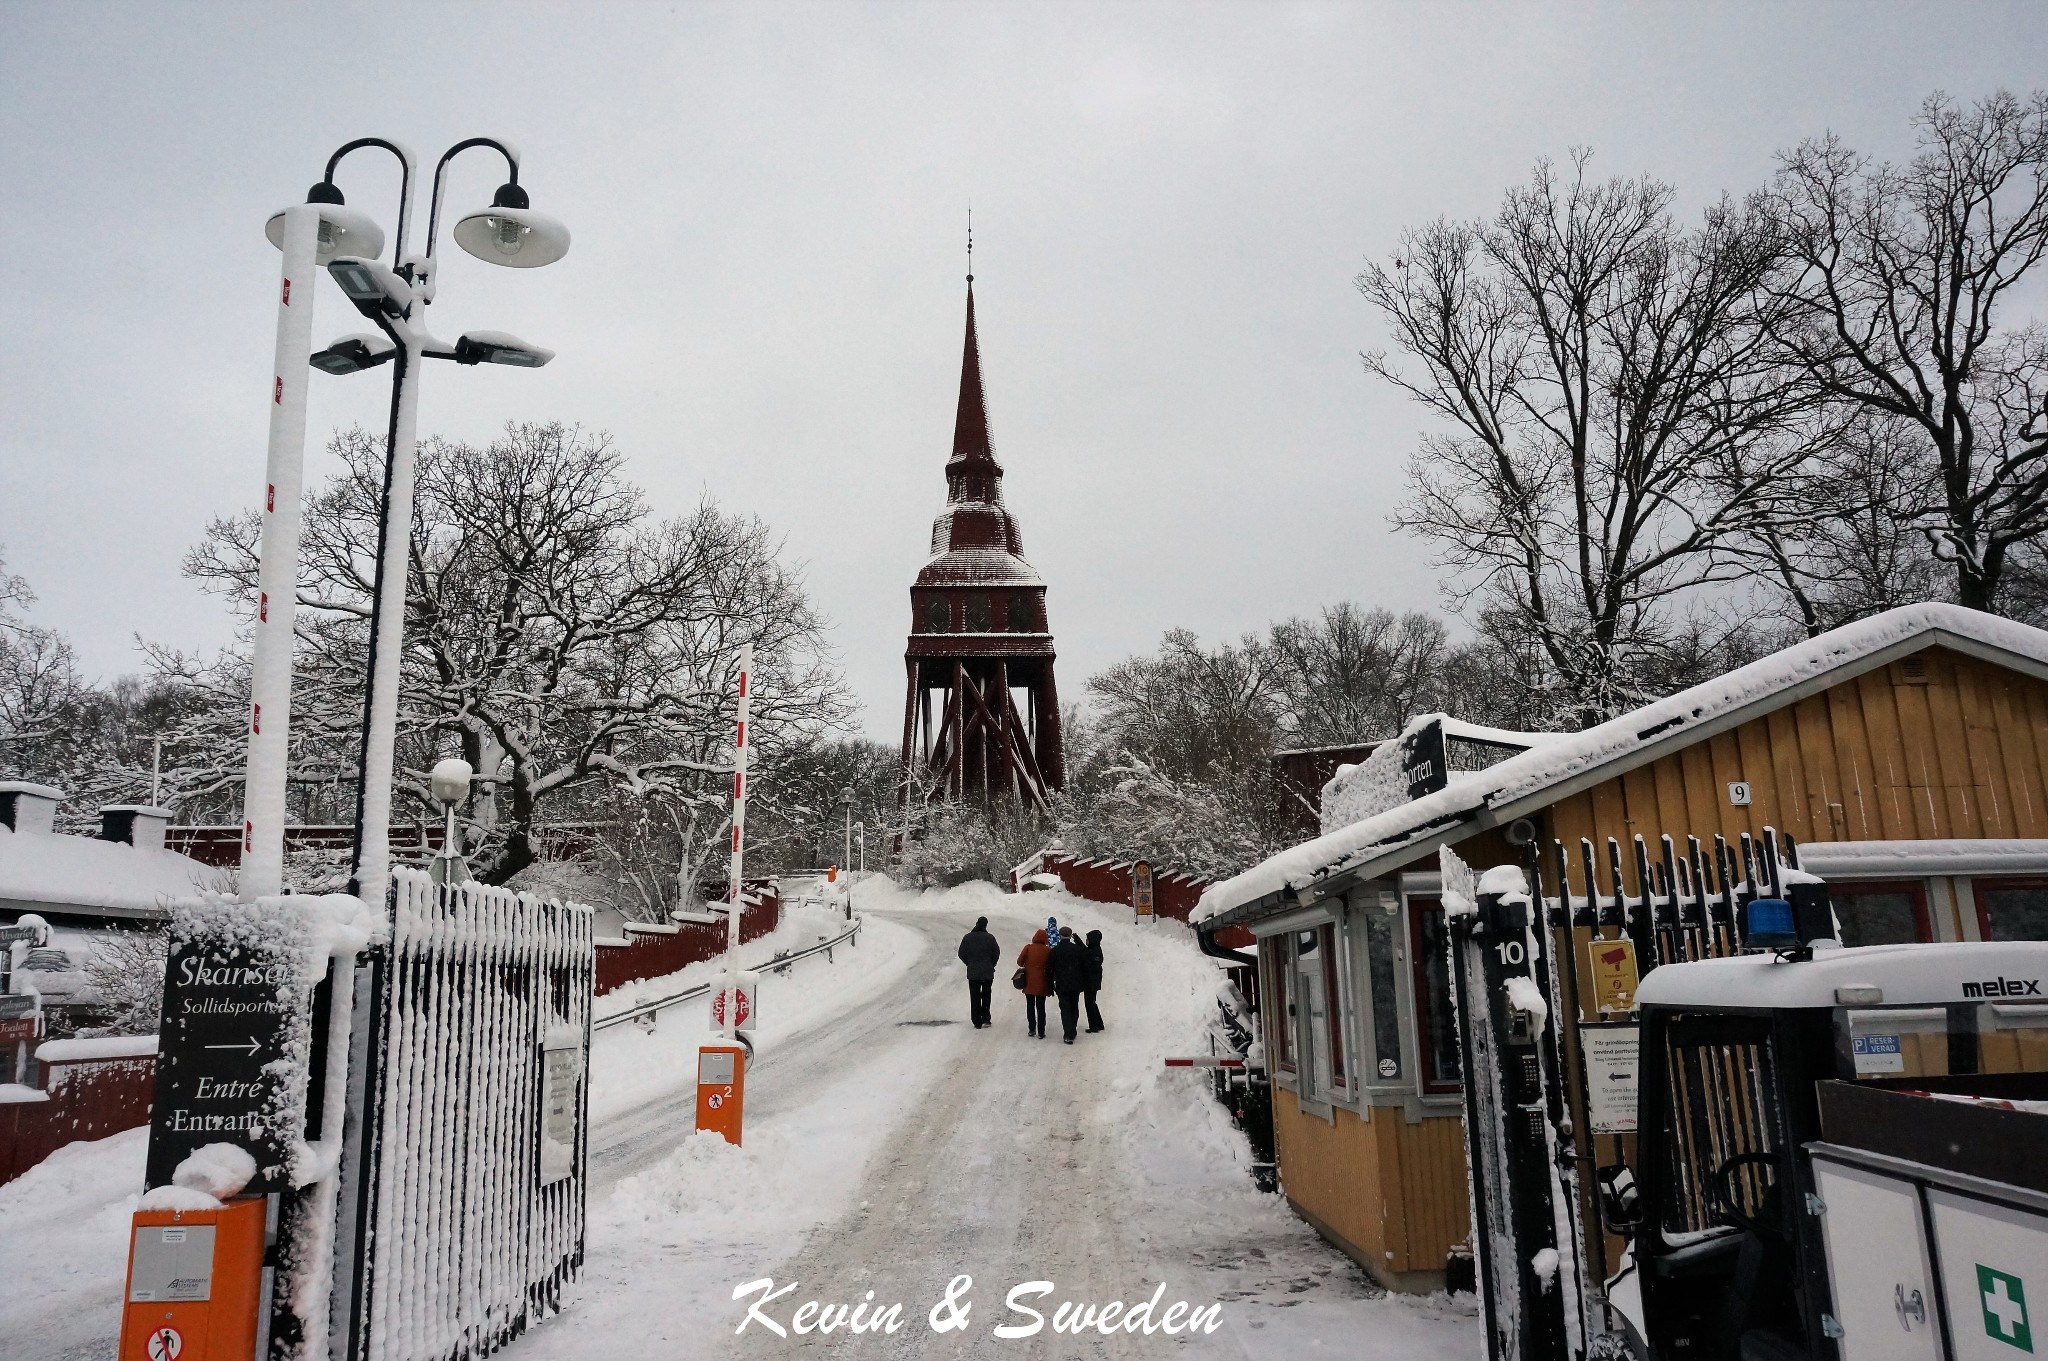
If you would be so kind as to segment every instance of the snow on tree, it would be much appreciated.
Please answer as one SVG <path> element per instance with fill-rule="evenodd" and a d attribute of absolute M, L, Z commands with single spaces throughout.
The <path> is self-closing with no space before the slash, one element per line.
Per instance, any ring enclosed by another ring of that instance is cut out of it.
<path fill-rule="evenodd" d="M 426 787 L 427 770 L 452 748 L 478 771 L 478 793 L 463 814 L 480 880 L 500 884 L 543 857 L 547 825 L 599 821 L 638 809 L 683 828 L 688 860 L 700 864 L 719 841 L 729 780 L 738 645 L 751 639 L 756 653 L 753 753 L 764 772 L 820 740 L 849 713 L 842 682 L 824 654 L 823 623 L 765 524 L 704 502 L 687 515 L 655 522 L 608 436 L 548 422 L 514 425 L 483 447 L 432 438 L 422 442 L 408 586 L 400 720 L 399 795 L 423 821 L 439 819 Z M 293 727 L 306 730 L 293 777 L 301 789 L 352 783 L 365 673 L 383 442 L 360 428 L 339 433 L 329 444 L 344 470 L 308 495 L 302 555 Z M 249 610 L 256 582 L 257 518 L 249 514 L 214 521 L 186 571 Z"/>

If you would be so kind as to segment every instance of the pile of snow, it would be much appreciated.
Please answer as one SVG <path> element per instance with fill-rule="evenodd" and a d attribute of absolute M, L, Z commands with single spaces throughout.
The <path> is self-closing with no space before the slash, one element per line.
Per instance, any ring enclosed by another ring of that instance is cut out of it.
<path fill-rule="evenodd" d="M 228 888 L 228 872 L 166 849 L 141 847 L 94 838 L 57 834 L 23 834 L 0 826 L 0 899 L 78 908 L 167 915 L 171 903 Z"/>
<path fill-rule="evenodd" d="M 1487 810 L 1506 817 L 1508 807 L 1583 773 L 1605 770 L 1625 760 L 1639 765 L 1667 746 L 1693 741 L 1698 730 L 1710 726 L 1717 731 L 1807 682 L 1827 683 L 1931 646 L 1949 646 L 1977 654 L 2002 654 L 2048 665 L 2048 632 L 1954 605 L 1931 603 L 1898 608 L 1835 629 L 1589 729 L 1558 737 L 1484 770 L 1452 777 L 1445 789 L 1379 813 L 1279 853 L 1247 871 L 1206 890 L 1191 919 L 1199 922 L 1288 888 L 1387 861 L 1390 868 L 1413 858 L 1400 853 L 1468 823 Z M 1346 778 L 1360 779 L 1365 765 Z"/>
<path fill-rule="evenodd" d="M 115 1355 L 131 1223 L 142 1189 L 148 1130 L 137 1127 L 106 1139 L 69 1143 L 0 1191 L 0 1282 L 0 1338 L 12 1339 L 25 1356 L 62 1357 Z"/>
<path fill-rule="evenodd" d="M 753 1038 L 759 1055 L 766 1053 L 788 1037 L 840 1011 L 863 1004 L 898 982 L 922 952 L 921 937 L 887 922 L 865 921 L 856 943 L 835 951 L 831 962 L 823 954 L 798 961 L 781 973 L 762 973 L 757 990 L 758 1017 Z M 707 995 L 656 1013 L 650 1025 L 625 1023 L 594 1034 L 591 1051 L 590 1119 L 595 1123 L 694 1086 L 697 1048 L 714 1040 Z M 760 970 L 777 951 L 799 948 L 842 933 L 847 922 L 825 909 L 786 911 L 778 931 L 742 947 L 741 958 L 752 969 Z M 636 1004 L 704 983 L 716 984 L 726 969 L 722 958 L 697 963 L 659 979 L 643 980 L 599 999 L 600 1014 L 615 1014 Z"/>

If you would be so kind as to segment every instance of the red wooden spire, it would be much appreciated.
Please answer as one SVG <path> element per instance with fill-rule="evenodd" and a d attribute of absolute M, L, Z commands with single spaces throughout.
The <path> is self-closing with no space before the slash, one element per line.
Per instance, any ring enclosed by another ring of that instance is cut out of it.
<path fill-rule="evenodd" d="M 959 395 L 949 472 L 961 462 L 995 464 L 979 359 L 971 274 L 968 278 L 965 333 Z"/>

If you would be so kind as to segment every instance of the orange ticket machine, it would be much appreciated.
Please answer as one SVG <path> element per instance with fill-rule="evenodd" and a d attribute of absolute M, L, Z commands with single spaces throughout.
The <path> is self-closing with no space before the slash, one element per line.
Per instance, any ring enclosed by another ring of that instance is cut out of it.
<path fill-rule="evenodd" d="M 218 1210 L 138 1210 L 133 1217 L 130 1256 L 118 1361 L 256 1361 L 268 1197 L 254 1196 L 227 1201 Z"/>
<path fill-rule="evenodd" d="M 741 1145 L 746 1049 L 737 1045 L 709 1045 L 700 1048 L 696 1116 L 696 1129 L 716 1131 L 731 1144 Z"/>

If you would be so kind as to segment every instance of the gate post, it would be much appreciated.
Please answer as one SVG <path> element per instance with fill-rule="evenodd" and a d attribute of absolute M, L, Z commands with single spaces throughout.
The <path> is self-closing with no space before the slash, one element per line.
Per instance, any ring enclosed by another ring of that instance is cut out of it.
<path fill-rule="evenodd" d="M 1518 867 L 1496 867 L 1475 884 L 1470 871 L 1445 847 L 1443 884 L 1463 1064 L 1467 1155 L 1475 1236 L 1475 1262 L 1482 1285 L 1491 1361 L 1569 1361 L 1575 1354 L 1565 1306 L 1566 1278 L 1575 1274 L 1559 1248 L 1550 1116 L 1541 1045 L 1549 1011 L 1534 971 L 1537 950 L 1526 883 Z"/>

